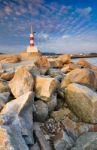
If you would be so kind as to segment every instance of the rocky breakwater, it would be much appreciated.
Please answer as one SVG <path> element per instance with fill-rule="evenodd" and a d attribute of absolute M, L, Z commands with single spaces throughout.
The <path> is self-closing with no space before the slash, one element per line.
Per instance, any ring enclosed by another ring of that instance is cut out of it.
<path fill-rule="evenodd" d="M 22 66 L 9 70 L 5 70 L 1 71 L 0 88 L 0 150 L 85 150 L 87 149 L 92 150 L 97 149 L 97 86 L 97 78 L 96 73 L 97 67 L 90 64 L 84 60 L 82 60 L 77 63 L 73 63 L 69 55 L 62 55 L 52 61 L 44 56 L 40 56 L 40 59 L 37 59 L 34 64 L 30 64 Z M 4 72 L 6 73 L 4 76 Z"/>

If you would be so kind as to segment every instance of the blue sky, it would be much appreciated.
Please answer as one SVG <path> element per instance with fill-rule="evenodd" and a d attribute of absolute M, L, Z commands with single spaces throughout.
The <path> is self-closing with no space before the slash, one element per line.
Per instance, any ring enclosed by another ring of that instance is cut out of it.
<path fill-rule="evenodd" d="M 50 0 L 0 0 L 0 52 L 16 53 L 20 51 L 25 50 L 29 44 L 29 35 L 31 23 L 33 27 L 33 31 L 35 31 L 36 32 L 35 37 L 35 43 L 39 49 L 40 51 L 45 52 L 68 53 L 78 53 L 97 52 L 97 0 L 56 0 L 58 1 Z"/>

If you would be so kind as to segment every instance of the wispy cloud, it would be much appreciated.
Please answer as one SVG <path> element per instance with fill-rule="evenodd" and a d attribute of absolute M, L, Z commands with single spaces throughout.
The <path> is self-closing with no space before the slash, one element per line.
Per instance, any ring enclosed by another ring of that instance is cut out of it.
<path fill-rule="evenodd" d="M 90 17 L 93 11 L 93 8 L 89 6 L 80 8 L 77 7 L 77 8 L 72 5 L 69 5 L 61 4 L 56 1 L 57 2 L 46 3 L 46 1 L 40 0 L 22 0 L 18 1 L 16 0 L 12 1 L 8 0 L 1 0 L 0 3 L 0 33 L 1 37 L 0 40 L 0 44 L 2 44 L 2 41 L 10 45 L 11 45 L 12 41 L 14 42 L 12 43 L 20 43 L 18 44 L 25 42 L 27 45 L 27 36 L 29 36 L 31 22 L 33 26 L 33 30 L 36 31 L 36 42 L 42 49 L 53 50 L 63 50 L 70 49 L 74 50 L 81 49 L 96 49 L 97 44 L 94 41 L 94 48 L 91 42 L 91 39 L 95 40 L 93 37 L 94 33 L 91 31 L 97 31 L 97 22 L 92 22 Z M 13 37 L 14 37 L 14 41 L 13 41 Z M 87 41 L 84 39 L 88 39 Z M 90 34 L 91 36 L 88 35 Z"/>
<path fill-rule="evenodd" d="M 92 7 L 88 7 L 84 8 L 78 8 L 77 7 L 76 12 L 83 16 L 89 16 L 92 11 Z"/>
<path fill-rule="evenodd" d="M 56 39 L 50 40 L 45 43 L 42 43 L 38 45 L 40 49 L 44 50 L 43 49 L 45 48 L 47 52 L 49 50 L 50 52 L 54 51 L 52 52 L 63 53 L 81 53 L 92 52 L 92 51 L 96 52 L 97 48 L 97 37 L 93 35 L 85 36 L 86 35 L 78 36 L 67 36 L 65 35 Z M 55 48 L 56 46 L 56 50 Z"/>

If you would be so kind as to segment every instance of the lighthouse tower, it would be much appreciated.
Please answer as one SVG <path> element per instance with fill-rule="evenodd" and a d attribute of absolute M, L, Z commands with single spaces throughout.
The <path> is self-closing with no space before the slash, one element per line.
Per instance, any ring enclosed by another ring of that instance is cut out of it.
<path fill-rule="evenodd" d="M 29 39 L 30 39 L 30 44 L 27 49 L 27 52 L 34 53 L 38 53 L 38 49 L 37 48 L 34 44 L 34 32 L 32 32 L 32 25 L 31 27 L 31 31 Z"/>

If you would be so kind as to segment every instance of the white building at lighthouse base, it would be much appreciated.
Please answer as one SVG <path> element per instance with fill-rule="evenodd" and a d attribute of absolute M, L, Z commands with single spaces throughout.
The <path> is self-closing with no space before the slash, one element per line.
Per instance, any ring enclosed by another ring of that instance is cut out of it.
<path fill-rule="evenodd" d="M 27 52 L 32 53 L 38 53 L 39 52 L 36 46 L 28 46 L 27 51 Z"/>

